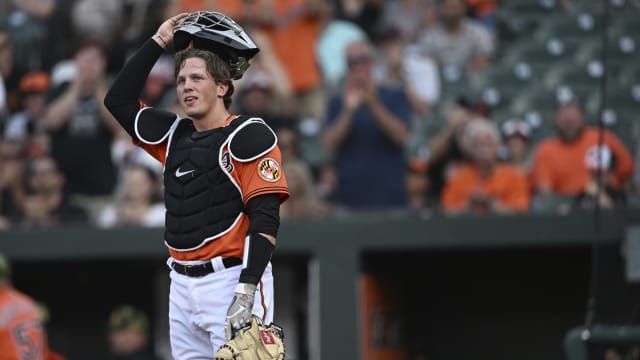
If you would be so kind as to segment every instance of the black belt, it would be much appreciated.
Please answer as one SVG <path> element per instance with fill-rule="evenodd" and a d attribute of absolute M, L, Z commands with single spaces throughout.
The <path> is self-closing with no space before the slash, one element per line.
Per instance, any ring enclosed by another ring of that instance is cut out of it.
<path fill-rule="evenodd" d="M 201 277 L 209 274 L 215 272 L 212 262 L 202 263 L 204 264 L 187 265 L 181 264 L 174 261 L 171 265 L 174 270 L 180 274 L 192 277 Z M 233 257 L 222 258 L 222 263 L 225 268 L 241 265 L 243 261 L 242 259 Z"/>

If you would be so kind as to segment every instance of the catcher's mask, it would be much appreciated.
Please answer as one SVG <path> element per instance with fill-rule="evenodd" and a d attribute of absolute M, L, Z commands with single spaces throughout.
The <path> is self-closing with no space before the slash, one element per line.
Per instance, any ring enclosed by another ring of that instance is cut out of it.
<path fill-rule="evenodd" d="M 209 11 L 196 11 L 186 16 L 174 29 L 174 45 L 176 52 L 190 47 L 212 51 L 230 65 L 233 80 L 240 79 L 249 66 L 249 60 L 258 53 L 259 49 L 244 29 L 233 20 L 222 13 Z"/>

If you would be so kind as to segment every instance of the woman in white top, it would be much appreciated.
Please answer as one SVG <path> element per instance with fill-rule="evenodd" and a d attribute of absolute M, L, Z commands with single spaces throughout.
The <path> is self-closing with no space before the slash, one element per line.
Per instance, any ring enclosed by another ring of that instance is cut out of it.
<path fill-rule="evenodd" d="M 156 227 L 164 226 L 164 222 L 165 208 L 160 196 L 160 192 L 159 181 L 155 172 L 147 167 L 135 164 L 137 165 L 130 165 L 125 168 L 121 178 L 116 199 L 114 203 L 106 207 L 99 216 L 97 220 L 97 225 L 106 228 L 118 226 L 133 226 Z"/>

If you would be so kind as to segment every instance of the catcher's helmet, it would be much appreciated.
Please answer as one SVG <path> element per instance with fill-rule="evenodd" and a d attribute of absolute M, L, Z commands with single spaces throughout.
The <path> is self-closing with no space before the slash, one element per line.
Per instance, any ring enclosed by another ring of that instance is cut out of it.
<path fill-rule="evenodd" d="M 174 28 L 174 45 L 176 52 L 190 47 L 212 51 L 230 65 L 233 79 L 240 79 L 249 66 L 249 60 L 258 53 L 259 49 L 244 29 L 233 20 L 222 13 L 209 11 L 197 11 L 189 14 Z"/>

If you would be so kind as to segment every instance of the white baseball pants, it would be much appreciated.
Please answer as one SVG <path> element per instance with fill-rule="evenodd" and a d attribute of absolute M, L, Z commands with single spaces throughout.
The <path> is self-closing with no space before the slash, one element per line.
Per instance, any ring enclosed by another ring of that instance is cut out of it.
<path fill-rule="evenodd" d="M 211 261 L 217 271 L 202 277 L 191 277 L 180 274 L 172 270 L 169 275 L 171 280 L 169 298 L 169 322 L 170 340 L 172 355 L 175 360 L 211 360 L 218 348 L 226 342 L 224 329 L 226 313 L 234 295 L 234 288 L 238 282 L 242 266 L 240 265 L 227 268 L 219 268 L 221 261 Z M 256 290 L 253 313 L 262 319 L 266 325 L 273 321 L 273 306 L 274 297 L 272 267 L 269 263 Z M 170 264 L 174 259 L 170 257 L 166 263 Z M 196 261 L 183 264 L 197 264 Z"/>

